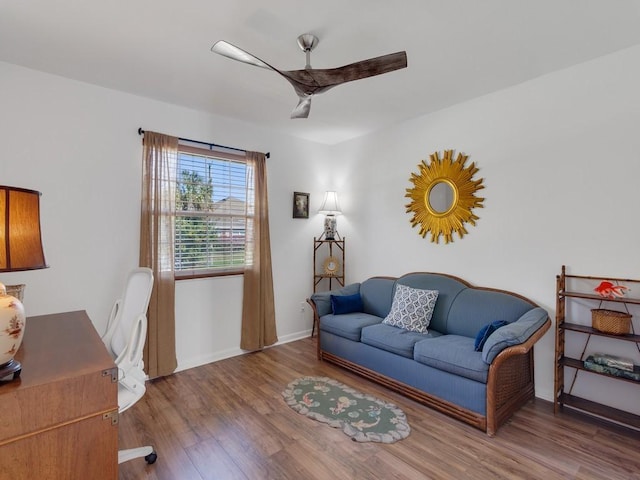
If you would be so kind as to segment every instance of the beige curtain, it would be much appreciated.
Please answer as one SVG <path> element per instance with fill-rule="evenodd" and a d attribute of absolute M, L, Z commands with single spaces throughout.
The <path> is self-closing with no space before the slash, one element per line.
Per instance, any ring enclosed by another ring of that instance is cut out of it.
<path fill-rule="evenodd" d="M 248 218 L 253 217 L 253 221 L 248 221 L 246 228 L 246 264 L 244 274 L 244 284 L 241 341 L 240 347 L 245 350 L 255 351 L 277 342 L 270 245 L 268 211 L 266 168 L 266 161 L 265 154 L 256 152 L 247 152 L 247 198 Z"/>
<path fill-rule="evenodd" d="M 140 266 L 150 267 L 154 273 L 154 286 L 149 305 L 147 339 L 145 344 L 144 357 L 147 372 L 150 378 L 171 374 L 177 367 L 175 348 L 175 288 L 174 265 L 174 225 L 176 173 L 178 146 L 178 138 L 153 132 L 145 131 L 143 141 L 143 172 L 140 247 Z"/>

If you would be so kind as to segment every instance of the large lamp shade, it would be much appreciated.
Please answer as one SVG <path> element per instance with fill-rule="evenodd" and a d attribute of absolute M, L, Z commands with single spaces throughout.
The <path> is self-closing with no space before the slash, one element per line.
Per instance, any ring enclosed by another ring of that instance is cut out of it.
<path fill-rule="evenodd" d="M 339 205 L 337 193 L 334 191 L 326 191 L 324 197 L 323 202 L 318 212 L 327 215 L 338 215 L 342 214 L 341 209 Z"/>
<path fill-rule="evenodd" d="M 39 203 L 40 199 L 40 192 L 16 187 L 0 186 L 0 272 L 11 272 L 46 268 L 41 236 Z M 14 357 L 22 342 L 26 319 L 24 308 L 19 299 L 7 294 L 5 286 L 0 282 L 0 380 L 12 374 L 14 379 L 20 376 L 21 365 Z"/>
<path fill-rule="evenodd" d="M 40 223 L 40 192 L 14 187 L 0 186 L 0 272 L 8 272 L 47 268 L 42 245 Z"/>

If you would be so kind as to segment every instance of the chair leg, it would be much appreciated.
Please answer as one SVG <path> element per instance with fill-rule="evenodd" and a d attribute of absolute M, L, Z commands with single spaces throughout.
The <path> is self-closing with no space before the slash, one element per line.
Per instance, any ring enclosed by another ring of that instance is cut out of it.
<path fill-rule="evenodd" d="M 145 447 L 141 447 L 123 450 L 118 451 L 118 464 L 120 464 L 133 459 L 138 458 L 144 457 L 145 461 L 149 464 L 154 464 L 158 456 L 152 446 L 146 446 Z"/>

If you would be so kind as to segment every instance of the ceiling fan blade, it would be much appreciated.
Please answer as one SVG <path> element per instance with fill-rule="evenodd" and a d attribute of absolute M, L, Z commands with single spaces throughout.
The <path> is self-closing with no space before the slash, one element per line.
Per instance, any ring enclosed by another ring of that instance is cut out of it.
<path fill-rule="evenodd" d="M 217 53 L 228 58 L 252 65 L 271 70 L 278 71 L 278 70 L 260 59 L 245 51 L 225 41 L 221 40 L 212 45 L 211 52 Z"/>
<path fill-rule="evenodd" d="M 334 69 L 336 73 L 329 73 L 329 78 L 336 77 L 342 77 L 342 83 L 387 73 L 407 67 L 407 56 L 405 51 L 402 51 L 373 58 Z"/>
<path fill-rule="evenodd" d="M 300 95 L 298 104 L 292 112 L 290 119 L 301 118 L 308 118 L 310 110 L 312 95 Z"/>
<path fill-rule="evenodd" d="M 395 53 L 373 58 L 336 68 L 332 69 L 311 69 L 280 72 L 288 78 L 291 83 L 295 82 L 299 84 L 301 88 L 309 93 L 320 93 L 325 91 L 334 86 L 344 83 L 390 72 L 407 67 L 407 57 L 405 51 Z"/>
<path fill-rule="evenodd" d="M 300 99 L 298 104 L 291 114 L 291 118 L 308 118 L 311 102 L 311 95 L 305 85 L 302 85 L 294 79 L 287 75 L 287 72 L 283 72 L 252 55 L 236 46 L 222 40 L 215 43 L 210 50 L 213 52 L 234 60 L 274 71 L 282 76 L 290 82 Z M 313 81 L 313 79 L 307 76 L 307 80 Z"/>

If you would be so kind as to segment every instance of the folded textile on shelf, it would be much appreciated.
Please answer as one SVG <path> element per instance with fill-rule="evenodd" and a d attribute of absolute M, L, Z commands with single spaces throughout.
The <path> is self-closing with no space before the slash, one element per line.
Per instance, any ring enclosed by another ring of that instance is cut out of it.
<path fill-rule="evenodd" d="M 640 366 L 636 366 L 633 371 L 625 370 L 611 366 L 599 364 L 594 361 L 594 356 L 590 355 L 583 362 L 585 369 L 595 372 L 614 376 L 628 379 L 640 382 Z"/>
<path fill-rule="evenodd" d="M 593 361 L 598 364 L 612 367 L 628 371 L 634 371 L 634 364 L 632 359 L 627 358 L 609 354 L 599 353 L 593 353 Z"/>

